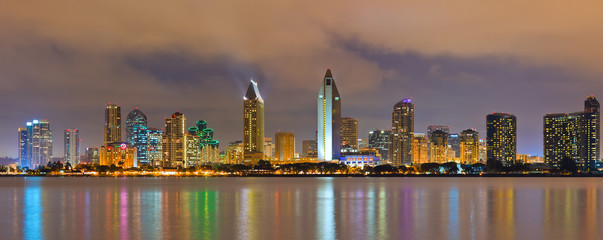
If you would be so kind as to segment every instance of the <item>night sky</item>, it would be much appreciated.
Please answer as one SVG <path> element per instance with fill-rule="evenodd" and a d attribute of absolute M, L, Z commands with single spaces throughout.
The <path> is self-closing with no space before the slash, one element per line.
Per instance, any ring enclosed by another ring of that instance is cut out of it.
<path fill-rule="evenodd" d="M 542 155 L 542 117 L 549 112 L 581 112 L 586 96 L 593 94 L 601 100 L 603 96 L 603 30 L 602 2 L 598 1 L 471 1 L 467 0 L 391 1 L 185 1 L 82 1 L 74 0 L 37 1 L 3 0 L 0 9 L 0 98 L 3 108 L 0 112 L 0 156 L 17 156 L 17 129 L 34 118 L 49 119 L 54 135 L 54 156 L 63 156 L 63 129 L 80 128 L 82 148 L 102 145 L 104 107 L 109 102 L 121 105 L 123 119 L 136 106 L 148 116 L 151 127 L 163 128 L 164 118 L 176 111 L 185 113 L 189 127 L 198 119 L 206 119 L 223 148 L 231 141 L 242 139 L 242 98 L 251 77 L 257 81 L 266 105 L 266 136 L 271 137 L 278 130 L 295 132 L 299 153 L 302 140 L 313 139 L 316 126 L 316 97 L 327 68 L 331 68 L 342 98 L 343 115 L 359 118 L 360 138 L 366 138 L 370 129 L 390 128 L 392 105 L 404 98 L 412 97 L 415 104 L 415 132 L 425 132 L 427 125 L 450 125 L 452 133 L 475 127 L 485 139 L 485 115 L 494 112 L 510 112 L 518 117 L 518 153 Z"/>

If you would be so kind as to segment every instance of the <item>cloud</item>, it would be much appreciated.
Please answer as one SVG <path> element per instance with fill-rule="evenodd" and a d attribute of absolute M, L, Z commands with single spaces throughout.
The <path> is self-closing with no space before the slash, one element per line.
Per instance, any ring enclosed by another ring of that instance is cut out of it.
<path fill-rule="evenodd" d="M 84 144 L 93 146 L 101 143 L 103 106 L 108 102 L 119 102 L 124 115 L 136 105 L 148 114 L 154 127 L 162 127 L 163 117 L 177 110 L 184 111 L 191 120 L 203 118 L 212 124 L 224 142 L 240 139 L 240 96 L 251 76 L 258 80 L 267 105 L 267 137 L 279 128 L 295 130 L 299 140 L 312 138 L 315 121 L 315 95 L 327 67 L 332 69 L 344 102 L 344 114 L 361 118 L 361 132 L 390 125 L 391 104 L 410 95 L 417 103 L 417 122 L 450 124 L 459 128 L 479 126 L 485 113 L 493 111 L 517 112 L 521 121 L 528 118 L 526 132 L 538 137 L 539 119 L 547 111 L 576 111 L 584 95 L 601 93 L 599 78 L 602 50 L 599 46 L 603 35 L 598 29 L 603 20 L 598 11 L 602 2 L 578 1 L 569 6 L 563 1 L 510 1 L 498 2 L 454 1 L 373 1 L 369 2 L 329 1 L 199 1 L 195 0 L 163 1 L 100 1 L 96 2 L 67 0 L 33 2 L 10 0 L 0 7 L 0 101 L 9 103 L 2 116 L 0 154 L 16 155 L 14 130 L 33 117 L 50 118 L 56 132 L 66 128 L 81 127 Z M 536 137 L 524 136 L 520 141 L 530 142 L 529 152 L 541 141 Z M 56 140 L 55 152 L 61 153 L 62 142 Z"/>

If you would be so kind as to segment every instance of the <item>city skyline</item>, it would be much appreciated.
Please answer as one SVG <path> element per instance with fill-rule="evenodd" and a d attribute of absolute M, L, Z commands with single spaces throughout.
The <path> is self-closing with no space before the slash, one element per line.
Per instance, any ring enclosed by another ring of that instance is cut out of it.
<path fill-rule="evenodd" d="M 53 157 L 60 157 L 62 153 L 61 151 L 64 148 L 62 143 L 58 142 L 58 143 L 53 145 Z M 366 133 L 365 135 L 364 132 L 359 132 L 359 138 L 368 138 L 369 134 L 372 130 L 370 129 L 376 129 L 375 127 L 369 126 L 362 126 L 365 128 L 369 129 Z M 536 156 L 543 156 L 542 151 L 542 138 L 541 140 L 540 151 L 540 155 L 531 153 L 532 152 L 525 153 L 518 150 L 517 153 L 520 154 L 528 154 Z M 436 127 L 440 125 L 438 125 L 427 125 L 423 132 L 420 129 L 415 132 L 420 133 L 424 133 L 428 134 L 429 130 L 429 127 L 436 126 Z M 127 134 L 127 130 L 122 130 L 119 132 L 125 142 L 125 137 Z M 453 128 L 454 129 L 450 130 L 450 134 L 455 133 L 455 134 L 459 133 L 465 129 L 461 129 L 457 131 Z M 99 145 L 82 145 L 83 148 L 94 147 L 98 147 L 102 145 L 103 144 Z M 238 139 L 234 139 L 231 141 L 226 142 L 230 142 L 239 141 L 243 138 L 242 134 Z M 300 142 L 296 142 L 296 148 L 302 149 L 301 148 L 301 139 Z M 111 106 L 116 106 L 121 107 L 121 105 L 113 103 L 107 103 Z M 132 109 L 132 112 L 140 111 L 137 106 Z M 486 139 L 485 135 L 484 135 L 480 135 L 480 139 Z M 479 133 L 480 128 L 471 127 L 470 129 L 477 129 Z M 124 118 L 122 123 L 125 127 L 126 122 Z M 518 142 L 517 149 L 521 149 L 521 147 L 519 143 Z M 282 129 L 280 128 L 273 133 L 276 133 L 278 132 Z M 391 126 L 388 128 L 382 128 L 391 130 Z M 312 139 L 302 139 L 305 140 L 314 140 Z M 518 119 L 518 122 L 521 122 L 521 119 Z M 450 126 L 444 125 L 441 126 L 449 127 Z M 485 127 L 484 128 L 483 133 L 485 134 Z M 291 132 L 295 132 L 294 128 Z M 303 133 L 302 133 L 301 135 L 308 135 Z M 554 113 L 546 113 L 549 114 L 556 114 Z M 402 99 L 406 101 L 407 98 Z M 360 122 L 359 125 L 363 125 Z M 189 124 L 188 123 L 186 127 L 188 127 Z M 517 135 L 520 135 L 519 131 Z M 20 133 L 15 134 L 18 136 L 19 134 Z M 224 150 L 222 147 L 220 150 Z M 17 145 L 18 143 L 18 138 L 17 140 Z M 484 120 L 484 125 L 485 125 L 485 121 Z M 57 130 L 60 131 L 64 131 L 62 130 Z M 54 130 L 54 128 L 50 129 Z M 301 154 L 301 152 L 298 153 Z M 43 119 L 46 120 L 48 119 Z M 271 126 L 266 126 L 269 127 Z M 82 154 L 83 156 L 83 151 Z"/>
<path fill-rule="evenodd" d="M 442 15 L 440 3 L 382 2 L 378 4 L 333 1 L 326 3 L 298 3 L 264 2 L 258 5 L 245 2 L 213 3 L 209 6 L 164 4 L 80 3 L 75 11 L 68 11 L 73 4 L 60 0 L 34 11 L 27 2 L 9 1 L 0 11 L 0 101 L 7 103 L 0 119 L 0 155 L 17 156 L 15 130 L 31 119 L 49 119 L 55 131 L 78 128 L 83 148 L 102 145 L 100 108 L 111 102 L 118 103 L 125 114 L 138 106 L 149 118 L 149 126 L 162 127 L 164 117 L 178 110 L 193 119 L 207 119 L 220 134 L 220 140 L 226 143 L 241 139 L 240 101 L 250 78 L 257 79 L 266 103 L 266 134 L 271 135 L 278 130 L 294 131 L 299 142 L 314 138 L 316 86 L 327 68 L 333 68 L 344 103 L 342 115 L 359 119 L 359 135 L 365 139 L 369 130 L 390 128 L 392 104 L 411 96 L 416 104 L 415 132 L 422 133 L 428 125 L 449 125 L 455 134 L 471 127 L 485 133 L 484 115 L 494 112 L 510 112 L 518 117 L 518 152 L 542 156 L 542 116 L 548 113 L 566 113 L 575 111 L 586 95 L 602 96 L 603 86 L 599 64 L 603 51 L 599 46 L 603 34 L 594 30 L 603 19 L 594 3 L 576 5 L 570 12 L 562 5 L 542 1 L 502 3 L 494 7 L 486 3 L 466 3 L 452 6 Z M 53 154 L 62 156 L 63 144 L 54 144 Z M 228 14 L 210 9 L 228 9 Z"/>

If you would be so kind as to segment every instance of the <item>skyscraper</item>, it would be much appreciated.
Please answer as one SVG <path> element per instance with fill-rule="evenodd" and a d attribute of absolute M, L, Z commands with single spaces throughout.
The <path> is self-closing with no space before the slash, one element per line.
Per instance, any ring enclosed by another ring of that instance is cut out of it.
<path fill-rule="evenodd" d="M 148 142 L 147 151 L 147 156 L 148 164 L 155 167 L 159 166 L 163 166 L 163 129 L 149 128 L 147 131 L 147 144 Z"/>
<path fill-rule="evenodd" d="M 121 112 L 120 107 L 115 104 L 110 103 L 106 106 L 105 113 L 104 139 L 104 146 L 108 146 L 111 142 L 121 142 L 122 138 L 121 119 Z"/>
<path fill-rule="evenodd" d="M 368 141 L 368 146 L 369 148 L 373 148 L 378 150 L 381 156 L 381 160 L 386 162 L 389 158 L 388 153 L 389 155 L 390 138 L 391 130 L 381 130 L 377 129 L 369 132 Z"/>
<path fill-rule="evenodd" d="M 444 163 L 448 161 L 447 155 L 448 145 L 448 133 L 442 130 L 436 130 L 430 133 L 430 162 L 440 163 L 440 164 Z"/>
<path fill-rule="evenodd" d="M 468 129 L 461 132 L 460 139 L 460 154 L 461 162 L 467 164 L 472 164 L 480 162 L 479 141 L 479 137 L 478 132 L 474 129 Z"/>
<path fill-rule="evenodd" d="M 74 167 L 78 164 L 80 163 L 80 159 L 81 151 L 80 147 L 79 130 L 77 129 L 66 129 L 64 132 L 64 150 L 65 162 L 69 162 Z"/>
<path fill-rule="evenodd" d="M 264 132 L 264 102 L 260 94 L 257 83 L 255 81 L 251 80 L 244 98 L 244 119 L 243 127 L 244 159 L 257 160 L 264 158 L 264 139 L 265 141 Z"/>
<path fill-rule="evenodd" d="M 419 164 L 428 163 L 429 161 L 429 138 L 428 140 L 425 133 L 414 133 L 413 139 L 412 150 L 413 164 Z"/>
<path fill-rule="evenodd" d="M 350 117 L 342 117 L 341 120 L 341 153 L 358 153 L 358 119 Z"/>
<path fill-rule="evenodd" d="M 97 163 L 98 165 L 100 157 L 99 148 L 87 148 L 86 147 L 85 152 L 86 163 Z"/>
<path fill-rule="evenodd" d="M 544 138 L 544 153 L 545 163 L 552 167 L 560 167 L 561 160 L 565 157 L 568 157 L 576 162 L 579 168 L 584 171 L 593 170 L 597 168 L 597 163 L 599 158 L 600 144 L 600 118 L 598 101 L 592 96 L 586 98 L 584 111 L 567 114 L 563 113 L 553 114 L 547 114 L 544 118 L 543 136 Z"/>
<path fill-rule="evenodd" d="M 317 109 L 317 114 L 318 118 L 317 125 L 317 140 L 318 160 L 331 161 L 334 159 L 339 159 L 341 150 L 341 99 L 332 74 L 330 69 L 327 69 L 322 85 L 318 94 Z"/>
<path fill-rule="evenodd" d="M 165 129 L 164 134 L 162 138 L 163 144 L 162 148 L 163 152 L 163 159 L 164 167 L 179 167 L 177 166 L 185 167 L 186 151 L 186 119 L 183 113 L 175 112 L 170 117 L 165 119 Z"/>
<path fill-rule="evenodd" d="M 19 157 L 18 164 L 23 167 L 28 165 L 28 157 L 30 156 L 28 152 L 28 133 L 27 128 L 18 128 L 18 135 Z"/>
<path fill-rule="evenodd" d="M 290 132 L 277 132 L 275 135 L 275 157 L 277 161 L 288 161 L 293 159 L 295 154 L 295 140 L 294 133 Z"/>
<path fill-rule="evenodd" d="M 494 113 L 492 114 L 488 114 L 486 118 L 487 126 L 487 160 L 489 161 L 493 160 L 500 161 L 505 166 L 510 166 L 516 162 L 516 127 L 517 121 L 515 116 L 507 113 Z"/>
<path fill-rule="evenodd" d="M 41 165 L 45 165 L 52 160 L 52 146 L 53 142 L 52 137 L 52 133 L 48 120 L 41 120 L 35 119 L 32 121 L 26 123 L 26 133 L 23 128 L 19 128 L 19 145 L 20 151 L 19 156 L 21 159 L 20 163 L 24 167 L 28 167 L 31 169 L 36 168 Z"/>
<path fill-rule="evenodd" d="M 411 146 L 413 141 L 414 133 L 414 105 L 411 98 L 407 98 L 394 105 L 394 109 L 392 113 L 392 125 L 391 142 L 389 150 L 389 161 L 396 165 L 407 164 L 412 164 L 412 150 Z"/>
<path fill-rule="evenodd" d="M 148 165 L 148 159 L 147 155 L 148 153 L 147 149 L 148 145 L 147 140 L 147 128 L 148 128 L 146 115 L 137 108 L 129 113 L 126 120 L 126 142 L 131 145 L 137 149 L 137 159 L 140 164 L 144 165 Z"/>

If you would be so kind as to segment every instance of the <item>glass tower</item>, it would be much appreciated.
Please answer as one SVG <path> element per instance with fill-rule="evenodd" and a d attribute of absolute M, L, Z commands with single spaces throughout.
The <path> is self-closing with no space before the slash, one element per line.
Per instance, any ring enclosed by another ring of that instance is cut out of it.
<path fill-rule="evenodd" d="M 318 118 L 317 125 L 317 142 L 318 160 L 331 161 L 334 159 L 338 160 L 340 156 L 341 146 L 341 99 L 332 74 L 330 69 L 328 69 L 323 80 L 323 82 L 318 95 L 317 108 L 317 114 Z"/>

